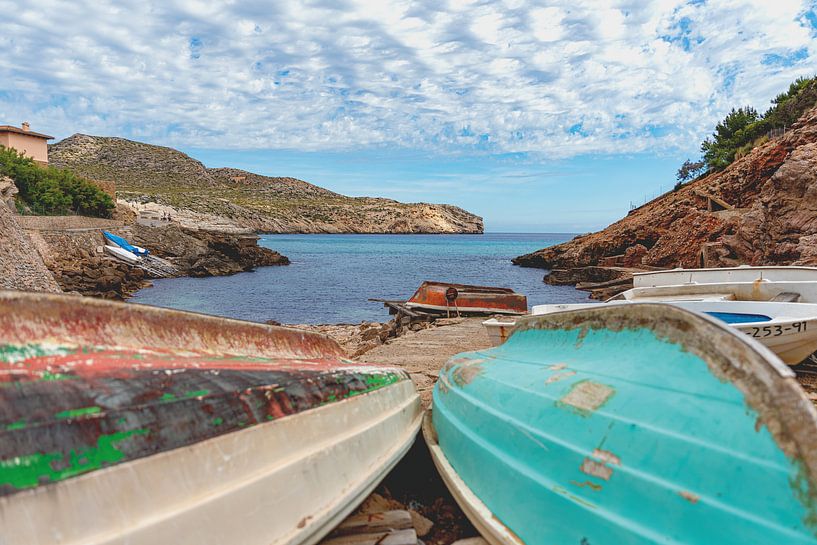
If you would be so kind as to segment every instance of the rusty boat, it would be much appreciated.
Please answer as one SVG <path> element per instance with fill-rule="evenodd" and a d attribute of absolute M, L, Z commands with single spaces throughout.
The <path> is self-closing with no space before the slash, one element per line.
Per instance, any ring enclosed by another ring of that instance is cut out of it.
<path fill-rule="evenodd" d="M 481 315 L 502 314 L 519 315 L 528 313 L 526 297 L 507 288 L 447 283 L 443 282 L 425 281 L 404 305 L 411 309 L 419 309 L 438 313 L 443 312 L 448 314 L 463 315 Z"/>
<path fill-rule="evenodd" d="M 521 318 L 504 345 L 454 356 L 441 370 L 423 430 L 437 469 L 466 514 L 491 545 L 611 544 L 624 545 L 672 545 L 817 544 L 817 411 L 789 368 L 762 344 L 713 318 L 669 305 L 610 305 Z"/>
<path fill-rule="evenodd" d="M 4 545 L 57 543 L 91 545 L 174 543 L 288 545 L 316 543 L 364 499 L 411 446 L 422 419 L 419 398 L 407 373 L 398 369 L 348 361 L 337 343 L 320 334 L 150 307 L 60 295 L 0 291 L 0 540 Z"/>

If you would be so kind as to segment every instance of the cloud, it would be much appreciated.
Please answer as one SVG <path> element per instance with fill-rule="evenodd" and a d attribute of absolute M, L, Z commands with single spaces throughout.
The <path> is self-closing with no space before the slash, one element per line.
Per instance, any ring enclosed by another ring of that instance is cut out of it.
<path fill-rule="evenodd" d="M 690 149 L 734 105 L 751 104 L 761 110 L 798 75 L 814 75 L 817 25 L 814 5 L 790 0 L 730 0 L 682 2 L 674 0 L 558 1 L 547 4 L 518 1 L 330 1 L 247 3 L 225 1 L 125 2 L 33 0 L 22 4 L 0 0 L 0 121 L 12 124 L 28 118 L 35 128 L 64 137 L 74 132 L 124 136 L 169 145 L 210 148 L 333 150 L 376 148 L 420 149 L 445 154 L 527 153 L 548 158 L 585 154 Z"/>

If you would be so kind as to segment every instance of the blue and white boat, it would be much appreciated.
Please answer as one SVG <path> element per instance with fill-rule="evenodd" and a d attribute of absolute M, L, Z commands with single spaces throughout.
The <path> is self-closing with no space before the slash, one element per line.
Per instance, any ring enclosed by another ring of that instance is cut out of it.
<path fill-rule="evenodd" d="M 132 245 L 124 238 L 109 232 L 103 230 L 103 234 L 105 238 L 115 245 L 139 257 L 148 255 L 150 252 L 146 249 L 139 246 Z"/>
<path fill-rule="evenodd" d="M 449 488 L 475 526 L 492 545 L 551 545 L 555 544 L 676 545 L 817 544 L 817 412 L 796 381 L 793 372 L 763 345 L 711 316 L 668 305 L 646 304 L 608 305 L 519 319 L 507 342 L 497 347 L 455 356 L 442 368 L 433 396 L 433 408 L 423 427 L 434 461 Z"/>

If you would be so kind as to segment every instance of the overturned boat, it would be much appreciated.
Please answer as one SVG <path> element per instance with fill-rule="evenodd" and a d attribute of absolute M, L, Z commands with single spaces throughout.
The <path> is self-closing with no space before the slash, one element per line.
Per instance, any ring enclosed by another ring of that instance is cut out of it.
<path fill-rule="evenodd" d="M 444 312 L 448 314 L 484 315 L 497 314 L 511 314 L 515 315 L 524 314 L 528 311 L 526 297 L 509 288 L 457 284 L 441 282 L 425 281 L 404 305 L 411 309 L 419 309 L 435 312 Z"/>
<path fill-rule="evenodd" d="M 420 403 L 415 389 L 404 370 L 349 362 L 335 341 L 318 334 L 162 309 L 85 298 L 0 291 L 0 539 L 5 545 L 66 543 L 87 545 L 177 543 L 315 544 L 361 502 L 410 447 L 420 423 Z"/>
<path fill-rule="evenodd" d="M 817 543 L 817 412 L 795 380 L 794 373 L 765 347 L 713 318 L 668 305 L 612 305 L 521 319 L 505 345 L 453 357 L 443 368 L 434 392 L 432 413 L 424 422 L 424 433 L 438 469 L 459 504 L 483 536 L 494 545 L 549 545 L 554 543 L 656 545 L 742 545 L 748 543 L 801 545 Z"/>

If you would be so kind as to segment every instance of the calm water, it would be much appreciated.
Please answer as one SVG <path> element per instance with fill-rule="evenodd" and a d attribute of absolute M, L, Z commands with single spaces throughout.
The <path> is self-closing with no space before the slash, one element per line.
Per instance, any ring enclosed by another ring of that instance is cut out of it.
<path fill-rule="evenodd" d="M 423 280 L 434 280 L 510 287 L 528 296 L 529 305 L 587 301 L 587 294 L 566 286 L 550 286 L 542 283 L 544 271 L 513 266 L 510 258 L 570 239 L 570 234 L 487 234 L 483 235 L 264 235 L 261 244 L 287 255 L 293 263 L 289 266 L 261 268 L 254 272 L 225 277 L 168 279 L 155 281 L 154 287 L 141 290 L 130 301 L 255 321 L 276 320 L 283 323 L 353 323 L 388 319 L 387 311 L 380 303 L 368 302 L 367 298 L 408 299 Z"/>

